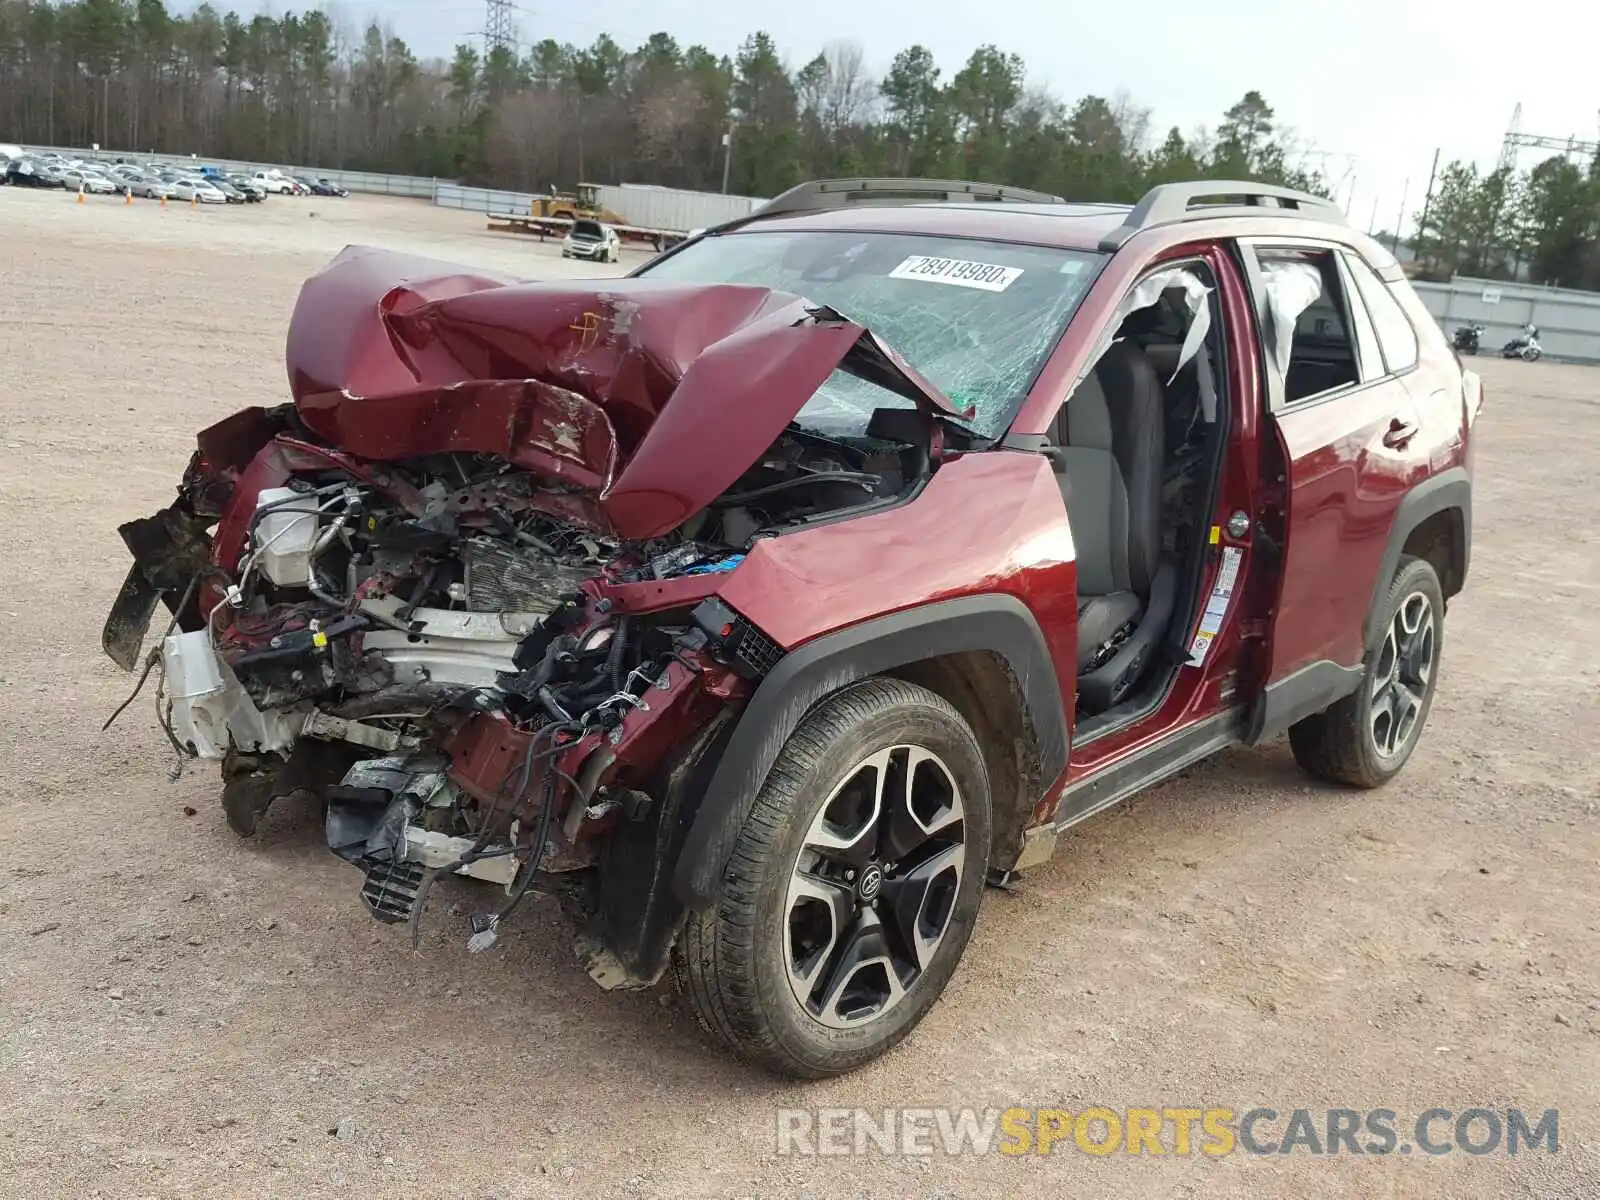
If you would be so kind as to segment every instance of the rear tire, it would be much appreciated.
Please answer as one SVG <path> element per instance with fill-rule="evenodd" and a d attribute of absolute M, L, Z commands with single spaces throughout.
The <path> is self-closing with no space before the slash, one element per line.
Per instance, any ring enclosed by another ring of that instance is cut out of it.
<path fill-rule="evenodd" d="M 938 999 L 970 939 L 985 882 L 990 836 L 990 795 L 984 759 L 973 733 L 953 707 L 932 691 L 902 681 L 878 677 L 849 687 L 816 706 L 784 744 L 738 836 L 720 897 L 710 909 L 691 915 L 674 954 L 677 977 L 704 1028 L 746 1061 L 792 1078 L 825 1078 L 856 1069 L 903 1041 Z"/>
<path fill-rule="evenodd" d="M 1438 578 L 1428 561 L 1404 556 L 1381 609 L 1381 638 L 1369 651 L 1361 687 L 1326 710 L 1302 720 L 1289 728 L 1289 740 L 1297 763 L 1313 776 L 1354 787 L 1373 788 L 1388 782 L 1404 767 L 1420 738 L 1436 690 L 1443 639 L 1444 600 Z"/>

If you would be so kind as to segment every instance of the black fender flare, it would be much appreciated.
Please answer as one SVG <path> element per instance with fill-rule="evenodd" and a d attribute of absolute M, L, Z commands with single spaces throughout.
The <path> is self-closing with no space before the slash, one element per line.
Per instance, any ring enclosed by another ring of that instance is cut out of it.
<path fill-rule="evenodd" d="M 1414 531 L 1427 519 L 1445 511 L 1460 510 L 1463 538 L 1460 578 L 1464 584 L 1470 562 L 1472 535 L 1472 480 L 1465 468 L 1457 466 L 1445 470 L 1415 486 L 1401 501 L 1394 518 L 1363 627 L 1363 645 L 1370 649 L 1379 635 L 1377 624 L 1381 608 L 1397 571 L 1405 543 Z"/>
<path fill-rule="evenodd" d="M 989 593 L 933 603 L 863 622 L 807 642 L 783 657 L 759 684 L 740 717 L 698 807 L 674 871 L 674 889 L 685 905 L 701 909 L 715 900 L 741 828 L 778 753 L 808 711 L 822 699 L 853 682 L 938 655 L 977 650 L 992 651 L 1005 661 L 1018 683 L 1039 751 L 1040 778 L 1052 782 L 1065 770 L 1068 750 L 1068 727 L 1056 671 L 1041 630 L 1030 609 L 1011 595 Z"/>

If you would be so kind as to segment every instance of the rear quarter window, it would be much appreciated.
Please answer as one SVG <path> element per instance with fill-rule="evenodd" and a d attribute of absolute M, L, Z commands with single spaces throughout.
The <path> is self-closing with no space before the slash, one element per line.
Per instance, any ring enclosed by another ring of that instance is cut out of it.
<path fill-rule="evenodd" d="M 1380 279 L 1367 263 L 1354 255 L 1346 255 L 1347 264 L 1374 325 L 1389 373 L 1404 372 L 1417 364 L 1419 352 L 1417 334 L 1403 308 L 1386 283 Z"/>

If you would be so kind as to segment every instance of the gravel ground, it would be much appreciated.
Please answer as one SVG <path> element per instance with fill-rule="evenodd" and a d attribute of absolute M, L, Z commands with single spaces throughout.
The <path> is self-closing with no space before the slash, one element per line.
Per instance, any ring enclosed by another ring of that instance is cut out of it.
<path fill-rule="evenodd" d="M 283 399 L 282 338 L 298 283 L 347 242 L 371 242 L 530 275 L 602 274 L 532 242 L 484 232 L 481 219 L 401 201 L 274 199 L 257 209 L 201 210 L 9 190 L 0 193 L 0 504 L 0 868 L 0 1195 L 57 1196 L 946 1196 L 1592 1197 L 1600 1193 L 1599 755 L 1600 567 L 1593 495 L 1600 454 L 1600 375 L 1571 367 L 1487 362 L 1472 579 L 1450 615 L 1441 689 L 1425 739 L 1402 778 L 1382 792 L 1350 793 L 1309 784 L 1282 745 L 1226 754 L 1073 833 L 1018 894 L 989 893 L 976 937 L 945 999 L 902 1049 L 848 1079 L 799 1087 L 752 1075 L 708 1044 L 672 994 L 601 994 L 575 965 L 557 912 L 531 905 L 490 955 L 468 956 L 461 915 L 435 915 L 420 952 L 361 912 L 355 873 L 324 851 L 316 810 L 281 806 L 250 843 L 225 828 L 211 771 L 166 779 L 171 758 L 143 700 L 107 735 L 97 731 L 131 682 L 98 652 L 99 627 L 128 561 L 114 526 L 167 503 L 199 427 L 243 405 Z M 1560 1107 L 1560 1155 L 1093 1157 L 1070 1150 L 1039 1156 L 802 1158 L 775 1153 L 778 1106 L 996 1105 L 1394 1108 Z"/>

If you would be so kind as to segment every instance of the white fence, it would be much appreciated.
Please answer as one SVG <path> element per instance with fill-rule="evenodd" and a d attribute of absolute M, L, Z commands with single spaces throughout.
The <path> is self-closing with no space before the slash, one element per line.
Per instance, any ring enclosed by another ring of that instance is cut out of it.
<path fill-rule="evenodd" d="M 1600 363 L 1600 293 L 1551 288 L 1534 285 L 1459 277 L 1446 283 L 1415 282 L 1413 286 L 1448 336 L 1452 336 L 1456 327 L 1473 323 L 1486 327 L 1481 340 L 1483 352 L 1496 353 L 1528 324 L 1537 326 L 1542 347 L 1548 357 L 1577 362 Z"/>
<path fill-rule="evenodd" d="M 433 184 L 432 201 L 439 206 L 499 216 L 529 216 L 535 195 L 463 186 L 455 183 L 434 180 Z"/>

